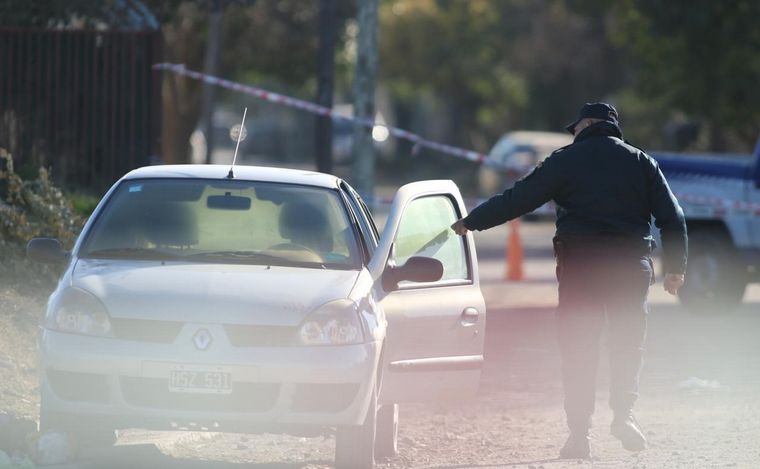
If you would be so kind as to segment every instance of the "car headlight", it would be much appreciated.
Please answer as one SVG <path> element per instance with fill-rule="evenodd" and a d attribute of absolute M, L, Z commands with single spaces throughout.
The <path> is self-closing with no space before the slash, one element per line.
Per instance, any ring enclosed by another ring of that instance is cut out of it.
<path fill-rule="evenodd" d="M 357 306 L 351 300 L 338 300 L 326 304 L 311 313 L 303 322 L 299 331 L 300 342 L 304 345 L 339 345 L 358 344 L 364 342 L 364 336 L 362 324 Z"/>
<path fill-rule="evenodd" d="M 111 336 L 111 323 L 105 308 L 97 298 L 88 292 L 75 288 L 68 288 L 62 294 L 59 300 L 52 305 L 46 318 L 45 327 L 52 330 L 95 336 Z"/>

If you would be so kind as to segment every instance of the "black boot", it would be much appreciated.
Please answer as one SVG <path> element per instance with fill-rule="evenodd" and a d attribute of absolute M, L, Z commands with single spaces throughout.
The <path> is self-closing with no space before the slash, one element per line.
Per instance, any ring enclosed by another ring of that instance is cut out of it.
<path fill-rule="evenodd" d="M 630 412 L 616 413 L 611 426 L 611 434 L 620 440 L 624 449 L 631 451 L 640 451 L 646 449 L 647 445 L 646 439 L 633 414 Z"/>
<path fill-rule="evenodd" d="M 564 446 L 561 448 L 559 458 L 562 459 L 590 459 L 590 451 L 589 438 L 587 433 L 575 432 L 571 432 Z"/>

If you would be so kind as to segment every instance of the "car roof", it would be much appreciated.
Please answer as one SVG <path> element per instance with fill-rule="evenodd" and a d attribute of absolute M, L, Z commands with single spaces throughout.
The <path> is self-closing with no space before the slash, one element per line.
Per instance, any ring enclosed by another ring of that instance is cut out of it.
<path fill-rule="evenodd" d="M 235 165 L 234 170 L 234 180 L 260 181 L 306 185 L 330 188 L 336 188 L 340 180 L 335 176 L 327 174 L 304 170 L 242 165 Z M 231 166 L 227 165 L 186 164 L 188 165 L 160 165 L 141 167 L 126 174 L 122 179 L 155 178 L 177 178 L 226 179 Z"/>
<path fill-rule="evenodd" d="M 573 135 L 568 133 L 564 133 L 540 131 L 512 131 L 502 136 L 502 139 L 510 139 L 516 143 L 523 144 L 534 145 L 563 146 L 573 142 Z"/>

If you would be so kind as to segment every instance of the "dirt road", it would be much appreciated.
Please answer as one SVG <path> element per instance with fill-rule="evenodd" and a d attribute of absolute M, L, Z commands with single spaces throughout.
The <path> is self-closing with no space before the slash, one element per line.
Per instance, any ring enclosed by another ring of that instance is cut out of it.
<path fill-rule="evenodd" d="M 648 345 L 637 415 L 651 442 L 651 448 L 639 454 L 626 452 L 607 432 L 611 414 L 606 405 L 608 380 L 606 360 L 602 360 L 598 384 L 597 407 L 592 434 L 592 461 L 559 461 L 555 459 L 565 438 L 558 354 L 554 336 L 553 307 L 557 298 L 550 247 L 551 226 L 546 223 L 522 225 L 527 258 L 525 282 L 503 283 L 503 229 L 477 235 L 483 287 L 489 309 L 488 316 L 486 361 L 478 399 L 453 407 L 422 405 L 401 407 L 400 455 L 381 464 L 385 468 L 476 468 L 497 467 L 542 468 L 578 467 L 643 468 L 760 467 L 760 286 L 749 289 L 746 304 L 738 311 L 726 316 L 698 317 L 685 312 L 656 285 L 652 290 Z M 331 468 L 334 440 L 330 437 L 308 439 L 270 435 L 251 436 L 224 434 L 179 433 L 154 433 L 131 431 L 121 436 L 118 446 L 103 453 L 90 453 L 86 461 L 67 467 L 271 468 Z"/>

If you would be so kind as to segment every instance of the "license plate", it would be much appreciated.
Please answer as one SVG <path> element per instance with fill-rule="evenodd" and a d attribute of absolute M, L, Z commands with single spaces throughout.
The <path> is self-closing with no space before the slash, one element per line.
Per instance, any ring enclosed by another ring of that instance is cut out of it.
<path fill-rule="evenodd" d="M 229 394 L 232 392 L 232 386 L 231 373 L 220 370 L 200 369 L 184 366 L 170 370 L 169 383 L 169 392 L 188 393 Z"/>

